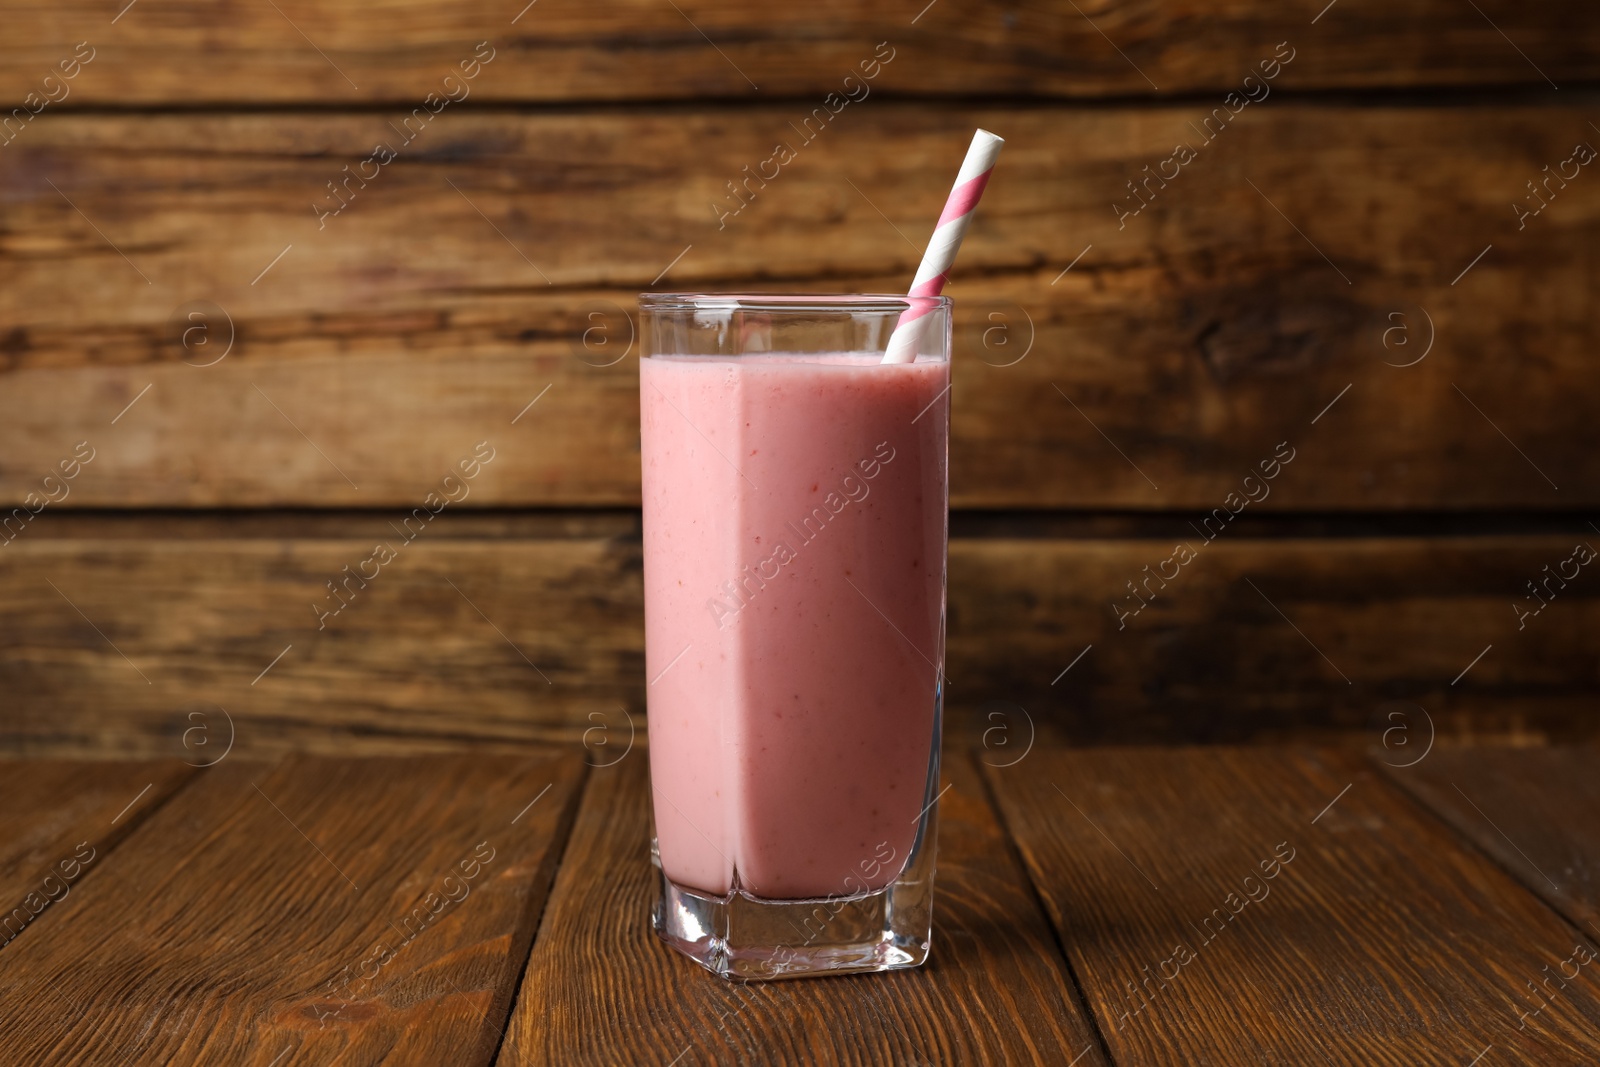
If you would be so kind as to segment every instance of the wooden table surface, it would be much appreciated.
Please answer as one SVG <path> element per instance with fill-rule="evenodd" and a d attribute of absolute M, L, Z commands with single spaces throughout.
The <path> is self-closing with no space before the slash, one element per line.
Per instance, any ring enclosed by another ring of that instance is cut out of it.
<path fill-rule="evenodd" d="M 297 755 L 274 765 L 233 757 L 201 771 L 174 763 L 0 762 L 0 1059 L 9 1064 L 245 1064 L 268 1067 L 338 1064 L 1109 1064 L 1592 1065 L 1600 1061 L 1600 799 L 1593 749 L 1436 749 L 1407 767 L 1395 752 L 1292 748 L 1037 748 L 1023 755 L 947 750 L 933 959 L 919 971 L 762 985 L 727 985 L 660 945 L 648 929 L 647 760 L 641 750 L 599 767 L 578 750 L 341 759 Z"/>

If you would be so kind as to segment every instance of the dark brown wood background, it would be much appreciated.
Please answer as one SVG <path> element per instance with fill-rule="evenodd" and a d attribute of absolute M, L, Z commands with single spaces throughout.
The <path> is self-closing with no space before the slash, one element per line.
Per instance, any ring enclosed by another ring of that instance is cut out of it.
<path fill-rule="evenodd" d="M 220 6 L 183 0 L 0 2 L 0 243 L 0 503 L 58 498 L 0 540 L 0 753 L 184 755 L 231 737 L 242 752 L 615 737 L 643 716 L 635 294 L 650 287 L 898 291 L 905 286 L 974 125 L 1009 141 L 949 287 L 959 306 L 953 413 L 949 696 L 956 719 L 986 731 L 1090 740 L 1246 740 L 1309 735 L 1378 737 L 1401 721 L 1457 738 L 1594 736 L 1600 577 L 1582 569 L 1535 618 L 1527 587 L 1600 535 L 1599 373 L 1594 370 L 1600 171 L 1585 166 L 1518 228 L 1528 185 L 1599 139 L 1600 16 L 1587 4 L 1263 0 L 759 5 L 718 0 L 367 5 L 335 0 Z M 496 450 L 463 503 L 451 506 L 324 630 L 311 606 L 481 440 Z M 743 211 L 720 228 L 713 204 L 869 57 L 894 59 Z M 494 57 L 409 146 L 319 226 L 317 203 L 485 40 Z M 1194 528 L 1284 442 L 1296 457 L 1212 544 Z M 1204 148 L 1195 128 L 1268 59 L 1294 59 Z M 1181 140 L 1199 154 L 1121 226 L 1114 205 Z M 1182 541 L 1199 552 L 1144 610 L 1120 624 L 1115 606 Z M 94 454 L 70 482 L 44 481 L 83 441 Z M 70 82 L 46 76 L 92 50 Z"/>

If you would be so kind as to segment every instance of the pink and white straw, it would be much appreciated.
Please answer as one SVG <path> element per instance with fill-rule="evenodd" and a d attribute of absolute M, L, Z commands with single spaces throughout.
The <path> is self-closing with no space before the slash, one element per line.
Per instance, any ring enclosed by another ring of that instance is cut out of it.
<path fill-rule="evenodd" d="M 925 318 L 934 308 L 933 302 L 927 299 L 941 294 L 969 223 L 994 167 L 1004 139 L 980 128 L 975 134 L 908 293 L 911 305 L 901 316 L 891 336 L 882 363 L 909 363 L 915 359 Z"/>

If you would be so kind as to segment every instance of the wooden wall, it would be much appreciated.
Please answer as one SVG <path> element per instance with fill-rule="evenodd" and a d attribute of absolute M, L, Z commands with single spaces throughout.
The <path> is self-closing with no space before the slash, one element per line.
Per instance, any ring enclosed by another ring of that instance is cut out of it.
<path fill-rule="evenodd" d="M 974 125 L 1009 141 L 949 288 L 959 307 L 953 396 L 950 697 L 957 721 L 1091 740 L 1232 740 L 1334 733 L 1378 739 L 1397 708 L 1453 737 L 1594 735 L 1600 579 L 1576 563 L 1531 598 L 1581 541 L 1600 545 L 1595 243 L 1600 217 L 1593 97 L 1600 19 L 1587 5 L 1216 1 L 759 5 L 720 0 L 362 5 L 339 0 L 24 5 L 4 0 L 0 19 L 0 503 L 16 514 L 0 542 L 0 752 L 191 752 L 223 720 L 243 750 L 597 737 L 643 723 L 634 295 L 645 288 L 897 290 L 905 286 Z M 321 630 L 313 603 L 480 441 L 495 458 L 402 558 Z M 740 207 L 727 190 L 783 141 L 798 157 Z M 1202 520 L 1229 507 L 1240 512 L 1209 542 Z M 800 129 L 819 107 L 828 123 L 807 142 Z"/>

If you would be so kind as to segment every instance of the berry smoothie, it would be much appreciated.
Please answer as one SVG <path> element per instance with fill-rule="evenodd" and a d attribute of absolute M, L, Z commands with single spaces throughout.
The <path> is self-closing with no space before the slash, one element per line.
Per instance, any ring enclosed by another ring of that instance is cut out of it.
<path fill-rule="evenodd" d="M 718 898 L 735 889 L 768 901 L 862 894 L 891 884 L 905 866 L 926 804 L 936 735 L 944 611 L 948 362 L 939 359 L 884 366 L 876 353 L 824 355 L 656 356 L 640 360 L 647 696 L 655 827 L 663 871 L 673 883 Z"/>

